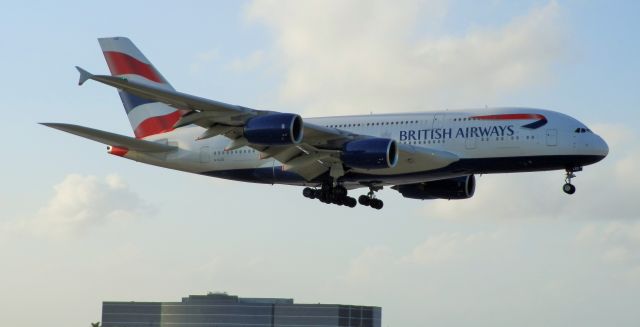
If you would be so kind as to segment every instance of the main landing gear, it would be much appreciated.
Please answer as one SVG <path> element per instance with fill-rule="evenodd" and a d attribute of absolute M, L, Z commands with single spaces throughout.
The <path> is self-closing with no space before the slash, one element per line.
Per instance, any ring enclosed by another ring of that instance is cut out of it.
<path fill-rule="evenodd" d="M 356 206 L 358 202 L 364 206 L 369 206 L 375 209 L 381 209 L 383 206 L 383 201 L 374 197 L 376 196 L 373 193 L 383 188 L 380 186 L 374 187 L 370 187 L 370 192 L 366 195 L 361 195 L 357 202 L 355 198 L 348 196 L 346 188 L 339 184 L 335 186 L 330 183 L 324 183 L 321 188 L 317 189 L 307 187 L 303 189 L 303 196 L 310 199 L 317 199 L 323 203 L 334 204 L 341 206 L 346 206 L 352 208 Z"/>
<path fill-rule="evenodd" d="M 361 195 L 358 200 L 359 203 L 364 206 L 370 206 L 370 207 L 378 210 L 382 209 L 382 208 L 384 204 L 382 200 L 376 198 L 374 192 L 378 191 L 379 190 L 383 188 L 381 187 L 377 187 L 371 186 L 370 189 L 369 193 L 366 195 Z"/>
<path fill-rule="evenodd" d="M 576 190 L 576 188 L 571 182 L 572 178 L 576 177 L 575 172 L 582 171 L 582 167 L 571 167 L 573 168 L 568 168 L 566 169 L 565 178 L 565 183 L 563 186 L 563 191 L 568 194 L 574 194 Z"/>
<path fill-rule="evenodd" d="M 357 202 L 355 198 L 348 196 L 346 188 L 341 185 L 334 186 L 328 183 L 324 183 L 320 189 L 315 189 L 307 187 L 303 189 L 303 196 L 312 199 L 317 199 L 322 202 L 328 204 L 335 204 L 341 206 L 346 206 L 352 208 L 356 206 Z"/>

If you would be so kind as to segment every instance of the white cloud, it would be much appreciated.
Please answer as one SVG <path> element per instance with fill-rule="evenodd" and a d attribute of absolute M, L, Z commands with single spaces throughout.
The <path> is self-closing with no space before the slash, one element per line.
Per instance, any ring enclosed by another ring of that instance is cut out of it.
<path fill-rule="evenodd" d="M 481 106 L 509 92 L 528 86 L 541 84 L 548 75 L 550 67 L 562 57 L 565 45 L 558 5 L 554 2 L 533 10 L 501 27 L 472 29 L 462 36 L 433 37 L 428 35 L 430 30 L 437 30 L 446 15 L 448 1 L 339 1 L 312 0 L 308 1 L 255 1 L 248 7 L 247 14 L 252 20 L 263 23 L 273 32 L 276 39 L 273 58 L 279 58 L 277 63 L 284 71 L 285 77 L 280 89 L 280 101 L 285 104 L 301 107 L 313 114 L 384 112 L 422 110 L 456 106 Z"/>
<path fill-rule="evenodd" d="M 625 247 L 621 246 L 614 246 L 609 248 L 604 252 L 603 257 L 604 261 L 615 263 L 620 263 L 628 261 L 630 256 L 629 250 Z"/>
<path fill-rule="evenodd" d="M 585 226 L 580 230 L 576 236 L 576 242 L 584 249 L 592 252 L 599 256 L 602 263 L 617 266 L 615 275 L 630 280 L 640 283 L 640 222 L 628 221 L 615 221 L 617 222 L 597 223 L 593 223 Z"/>
<path fill-rule="evenodd" d="M 39 235 L 60 236 L 66 236 L 80 232 L 91 226 L 103 224 L 112 221 L 128 220 L 149 212 L 150 208 L 142 202 L 138 195 L 131 191 L 123 179 L 116 175 L 109 175 L 102 179 L 95 176 L 87 176 L 76 174 L 70 174 L 60 183 L 54 186 L 54 193 L 47 205 L 38 210 L 34 218 L 21 221 L 14 225 Z"/>
<path fill-rule="evenodd" d="M 255 69 L 261 65 L 265 59 L 265 52 L 261 50 L 256 50 L 249 55 L 245 58 L 237 59 L 233 60 L 229 65 L 232 70 L 236 72 L 245 72 L 250 71 Z"/>
<path fill-rule="evenodd" d="M 473 258 L 477 256 L 482 256 L 488 253 L 497 253 L 499 248 L 509 241 L 498 231 L 489 233 L 483 232 L 466 233 L 456 232 L 443 232 L 431 235 L 405 253 L 395 254 L 390 247 L 385 245 L 371 246 L 367 247 L 356 257 L 350 261 L 346 275 L 343 281 L 354 284 L 360 285 L 379 284 L 395 278 L 401 273 L 409 275 L 433 268 L 446 266 L 452 264 L 475 264 Z"/>
<path fill-rule="evenodd" d="M 216 60 L 220 59 L 220 54 L 218 49 L 211 49 L 211 50 L 200 52 L 196 54 L 194 59 L 190 66 L 191 73 L 196 73 L 200 72 L 207 67 Z"/>
<path fill-rule="evenodd" d="M 401 261 L 417 264 L 437 264 L 463 258 L 473 252 L 476 247 L 485 245 L 488 243 L 495 242 L 499 237 L 499 233 L 488 234 L 484 233 L 478 233 L 465 235 L 458 233 L 444 233 L 429 238 L 421 244 L 414 248 L 410 254 L 403 257 Z"/>
<path fill-rule="evenodd" d="M 383 278 L 379 273 L 383 271 L 390 265 L 395 264 L 392 253 L 389 247 L 385 246 L 371 246 L 373 247 L 368 247 L 357 257 L 351 261 L 347 275 L 348 280 L 360 282 L 370 282 L 373 280 L 380 280 Z"/>
<path fill-rule="evenodd" d="M 578 234 L 584 234 L 577 247 L 566 232 L 568 227 L 573 230 L 575 224 L 561 224 L 545 221 L 526 224 L 485 223 L 482 231 L 459 231 L 464 228 L 459 224 L 455 232 L 444 231 L 428 234 L 425 240 L 406 250 L 400 250 L 383 245 L 364 248 L 360 254 L 352 259 L 346 270 L 348 278 L 335 284 L 332 292 L 345 295 L 356 294 L 364 301 L 382 305 L 386 314 L 385 321 L 402 321 L 405 326 L 420 326 L 424 324 L 424 316 L 429 316 L 431 321 L 447 325 L 468 325 L 481 321 L 480 325 L 512 325 L 512 321 L 526 321 L 528 326 L 561 326 L 587 308 L 599 308 L 605 317 L 616 310 L 608 305 L 617 307 L 637 298 L 637 290 L 640 285 L 640 267 L 637 263 L 638 243 L 629 242 L 635 233 L 635 223 L 613 224 L 595 223 Z M 600 243 L 602 239 L 627 239 L 627 247 L 619 249 L 624 242 Z M 506 308 L 509 313 L 508 317 L 503 316 Z M 403 301 L 389 300 L 398 298 Z"/>

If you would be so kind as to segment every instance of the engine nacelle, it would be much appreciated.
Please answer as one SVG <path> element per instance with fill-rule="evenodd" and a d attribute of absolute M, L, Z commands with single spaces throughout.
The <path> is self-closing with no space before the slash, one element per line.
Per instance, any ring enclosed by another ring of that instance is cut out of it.
<path fill-rule="evenodd" d="M 358 140 L 345 143 L 341 158 L 345 165 L 355 168 L 366 169 L 375 169 L 392 168 L 397 164 L 398 158 L 398 148 L 395 140 L 383 138 L 371 138 L 369 139 Z"/>
<path fill-rule="evenodd" d="M 265 145 L 283 145 L 300 143 L 303 137 L 303 122 L 301 117 L 295 114 L 279 113 L 274 113 L 252 118 L 246 123 L 244 129 L 244 137 L 251 143 Z"/>
<path fill-rule="evenodd" d="M 393 188 L 399 191 L 403 196 L 407 198 L 427 200 L 428 199 L 467 199 L 472 197 L 475 191 L 475 187 L 476 183 L 474 174 L 473 175 L 465 176 L 428 182 L 394 186 Z"/>

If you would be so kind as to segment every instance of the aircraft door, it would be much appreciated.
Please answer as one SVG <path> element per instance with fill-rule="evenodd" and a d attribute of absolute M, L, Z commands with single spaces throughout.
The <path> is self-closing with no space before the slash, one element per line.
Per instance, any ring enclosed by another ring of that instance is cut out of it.
<path fill-rule="evenodd" d="M 433 129 L 440 128 L 443 126 L 444 122 L 444 114 L 437 114 L 433 116 L 435 117 L 434 118 L 432 126 Z"/>
<path fill-rule="evenodd" d="M 549 146 L 556 146 L 557 144 L 557 130 L 555 129 L 547 129 L 546 132 L 546 145 Z"/>
<path fill-rule="evenodd" d="M 201 165 L 202 164 L 206 164 L 210 162 L 211 158 L 211 154 L 209 146 L 204 146 L 200 148 L 200 154 L 199 156 Z"/>

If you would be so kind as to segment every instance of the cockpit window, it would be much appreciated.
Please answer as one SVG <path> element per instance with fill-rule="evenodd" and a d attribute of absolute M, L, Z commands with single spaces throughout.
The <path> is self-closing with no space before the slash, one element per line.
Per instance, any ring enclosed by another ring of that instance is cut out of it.
<path fill-rule="evenodd" d="M 590 129 L 586 128 L 576 128 L 575 133 L 592 133 L 592 131 Z"/>

